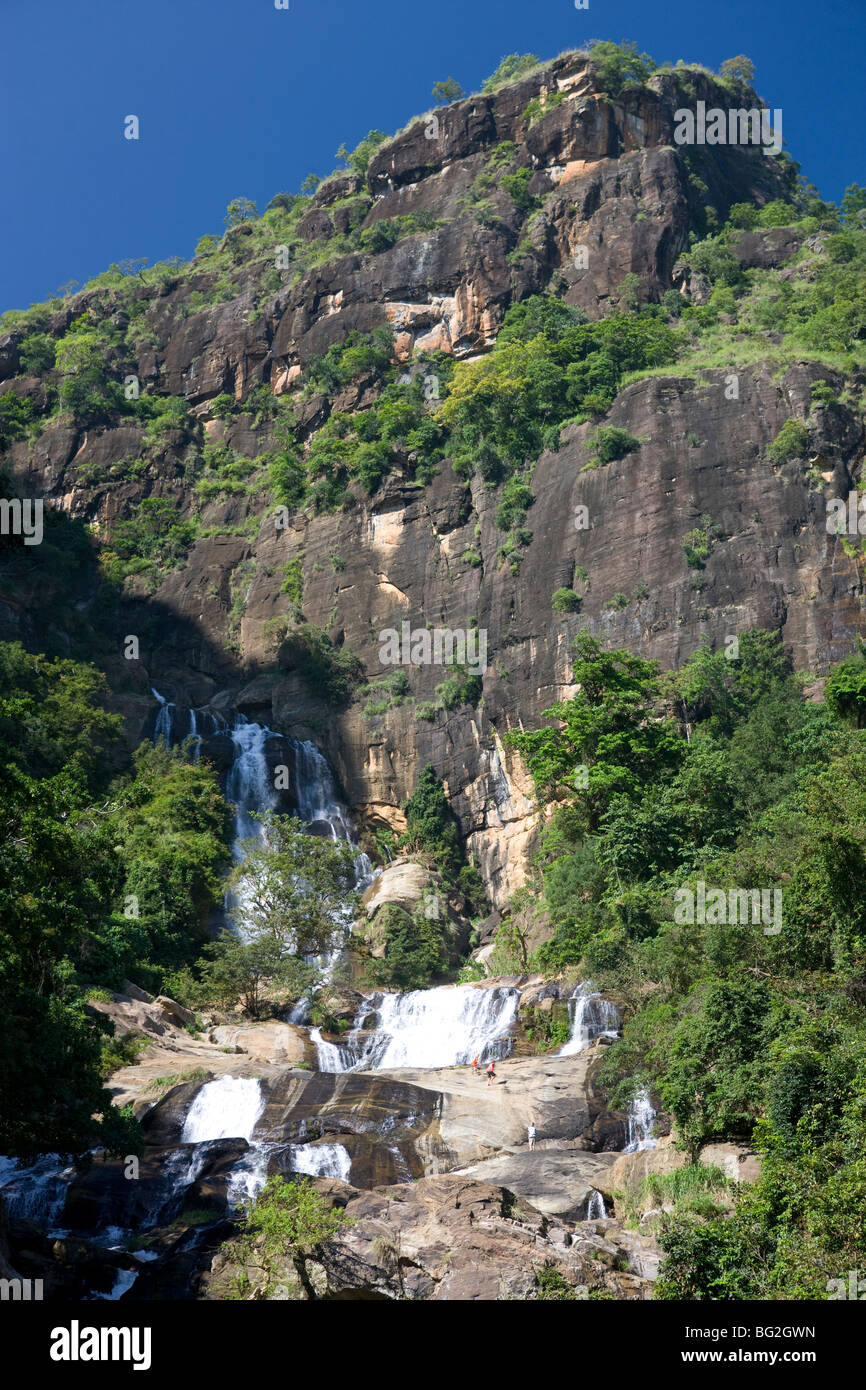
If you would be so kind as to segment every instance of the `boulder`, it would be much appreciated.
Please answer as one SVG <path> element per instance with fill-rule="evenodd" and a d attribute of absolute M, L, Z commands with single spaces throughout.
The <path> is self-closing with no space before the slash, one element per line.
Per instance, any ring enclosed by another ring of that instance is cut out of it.
<path fill-rule="evenodd" d="M 159 996 L 154 1001 L 154 1007 L 159 1010 L 162 1014 L 178 1027 L 183 1028 L 195 1022 L 195 1015 L 193 1011 L 181 1005 L 167 996 Z"/>

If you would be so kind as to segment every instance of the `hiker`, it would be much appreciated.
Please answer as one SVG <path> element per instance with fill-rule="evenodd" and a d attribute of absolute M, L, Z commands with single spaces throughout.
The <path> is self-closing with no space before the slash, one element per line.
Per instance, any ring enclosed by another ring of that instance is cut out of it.
<path fill-rule="evenodd" d="M 474 1075 L 478 1075 L 479 1058 L 477 1054 L 471 1064 L 473 1071 Z"/>
<path fill-rule="evenodd" d="M 487 1085 L 490 1086 L 496 1078 L 495 1067 L 495 1060 L 492 1060 L 486 1071 L 487 1081 Z"/>
<path fill-rule="evenodd" d="M 534 1124 L 530 1124 L 528 1128 L 529 1151 L 533 1150 L 535 1146 L 536 1134 L 537 1132 Z"/>

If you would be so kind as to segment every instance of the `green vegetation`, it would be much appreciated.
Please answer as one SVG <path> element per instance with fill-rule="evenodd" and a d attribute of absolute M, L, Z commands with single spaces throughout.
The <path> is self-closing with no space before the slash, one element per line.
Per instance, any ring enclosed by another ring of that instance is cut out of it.
<path fill-rule="evenodd" d="M 767 456 L 773 463 L 783 463 L 795 458 L 804 458 L 808 450 L 808 431 L 801 421 L 789 418 L 784 424 L 775 439 L 767 448 Z"/>
<path fill-rule="evenodd" d="M 645 85 L 658 66 L 647 53 L 639 54 L 635 43 L 618 44 L 608 41 L 597 41 L 590 46 L 589 56 L 596 70 L 601 88 L 608 96 L 616 98 L 626 91 Z"/>
<path fill-rule="evenodd" d="M 404 991 L 429 988 L 444 976 L 449 966 L 449 952 L 444 933 L 447 918 L 440 907 L 433 914 L 421 903 L 412 914 L 398 905 L 389 903 L 379 909 L 376 924 L 377 930 L 384 933 L 385 957 L 370 959 L 366 965 L 366 977 L 372 988 L 386 988 Z"/>
<path fill-rule="evenodd" d="M 85 1004 L 94 989 L 115 989 L 130 976 L 158 990 L 165 972 L 194 960 L 205 938 L 205 922 L 221 894 L 220 874 L 228 859 L 229 816 L 211 768 L 185 762 L 181 754 L 143 745 L 128 772 L 113 781 L 110 770 L 120 719 L 105 712 L 106 687 L 92 666 L 27 654 L 18 644 L 0 644 L 0 723 L 3 862 L 0 877 L 0 978 L 4 1000 L 0 1034 L 0 1143 L 7 1154 L 27 1156 L 42 1151 L 81 1152 L 99 1142 L 126 1154 L 138 1151 L 138 1125 L 111 1106 L 102 1086 L 105 1064 L 131 1060 L 128 1052 L 111 1041 L 112 1024 Z"/>
<path fill-rule="evenodd" d="M 495 71 L 482 83 L 482 92 L 491 94 L 503 86 L 514 81 L 541 65 L 537 55 L 529 54 L 520 55 L 515 53 L 503 58 Z"/>
<path fill-rule="evenodd" d="M 630 435 L 627 431 L 617 427 L 602 427 L 596 432 L 594 437 L 586 441 L 584 447 L 595 451 L 589 467 L 594 467 L 618 460 L 639 449 L 641 441 Z"/>
<path fill-rule="evenodd" d="M 252 837 L 241 841 L 242 859 L 229 878 L 229 890 L 236 927 L 243 926 L 243 934 L 226 932 L 203 948 L 206 962 L 200 966 L 200 985 L 192 987 L 187 997 L 198 1003 L 230 1008 L 239 1002 L 250 1016 L 257 1019 L 263 1010 L 265 986 L 296 1000 L 320 982 L 320 975 L 310 961 L 327 953 L 332 946 L 339 914 L 355 904 L 354 855 L 350 845 L 305 834 L 301 822 L 285 815 L 260 816 L 267 838 Z"/>
<path fill-rule="evenodd" d="M 453 77 L 449 77 L 445 80 L 434 83 L 432 94 L 437 103 L 448 103 L 459 99 L 464 95 L 463 88 Z"/>
<path fill-rule="evenodd" d="M 577 695 L 547 711 L 554 727 L 509 736 L 527 760 L 541 799 L 556 808 L 537 863 L 534 902 L 551 920 L 554 936 L 528 961 L 529 968 L 576 969 L 628 1005 L 623 1038 L 607 1050 L 602 1075 L 617 1105 L 643 1083 L 657 1095 L 693 1161 L 708 1140 L 745 1137 L 763 1153 L 763 1172 L 757 1183 L 729 1191 L 707 1170 L 685 1169 L 648 1194 L 653 1204 L 674 1205 L 659 1228 L 666 1257 L 657 1296 L 668 1298 L 824 1298 L 827 1280 L 855 1265 L 864 1240 L 866 1047 L 862 983 L 866 966 L 866 851 L 862 832 L 866 762 L 861 700 L 866 662 L 861 653 L 831 673 L 827 705 L 806 702 L 776 634 L 756 632 L 741 635 L 737 660 L 701 647 L 681 671 L 662 677 L 653 664 L 619 651 L 606 653 L 584 632 L 575 643 Z M 676 906 L 700 881 L 729 893 L 752 888 L 781 893 L 778 931 L 739 917 L 690 921 Z"/>
<path fill-rule="evenodd" d="M 555 591 L 552 597 L 552 605 L 553 611 L 560 614 L 575 613 L 580 610 L 582 599 L 572 588 L 562 587 Z"/>
<path fill-rule="evenodd" d="M 229 1247 L 233 1263 L 237 1267 L 235 1277 L 237 1298 L 249 1296 L 250 1279 L 245 1266 L 254 1267 L 259 1277 L 261 1294 L 265 1299 L 274 1296 L 288 1269 L 302 1275 L 305 1257 L 321 1251 L 350 1222 L 341 1207 L 330 1204 L 307 1180 L 287 1181 L 280 1177 L 270 1177 L 248 1211 L 243 1224 L 243 1234 Z"/>
<path fill-rule="evenodd" d="M 293 627 L 288 620 L 278 618 L 271 632 L 277 643 L 279 664 L 284 668 L 296 670 L 302 675 L 310 691 L 332 705 L 341 706 L 349 702 L 362 677 L 363 667 L 358 657 L 347 649 L 335 646 L 325 631 L 307 623 Z"/>
<path fill-rule="evenodd" d="M 486 901 L 482 883 L 475 867 L 468 862 L 459 838 L 457 821 L 452 811 L 441 782 L 430 764 L 421 769 L 414 792 L 403 808 L 407 821 L 407 827 L 397 846 L 401 853 L 419 853 L 429 856 L 430 860 L 466 897 L 475 910 L 481 910 Z"/>

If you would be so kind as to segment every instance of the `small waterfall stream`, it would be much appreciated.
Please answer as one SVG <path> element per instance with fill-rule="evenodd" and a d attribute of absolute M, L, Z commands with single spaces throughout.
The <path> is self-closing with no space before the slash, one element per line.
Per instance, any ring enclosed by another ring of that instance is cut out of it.
<path fill-rule="evenodd" d="M 181 1143 L 199 1144 L 217 1139 L 240 1138 L 250 1141 L 256 1124 L 266 1105 L 259 1080 L 252 1078 L 224 1076 L 207 1083 L 199 1090 L 187 1115 L 181 1137 Z"/>
<path fill-rule="evenodd" d="M 628 1140 L 624 1153 L 631 1153 L 656 1148 L 657 1141 L 652 1134 L 657 1115 L 647 1089 L 643 1087 L 631 1101 L 627 1109 Z"/>
<path fill-rule="evenodd" d="M 576 988 L 569 1003 L 569 1012 L 571 1016 L 571 1038 L 559 1050 L 558 1056 L 575 1055 L 585 1050 L 595 1038 L 603 1035 L 614 1038 L 618 1036 L 620 1025 L 619 1013 L 614 1004 L 594 991 L 589 982 L 581 982 Z"/>

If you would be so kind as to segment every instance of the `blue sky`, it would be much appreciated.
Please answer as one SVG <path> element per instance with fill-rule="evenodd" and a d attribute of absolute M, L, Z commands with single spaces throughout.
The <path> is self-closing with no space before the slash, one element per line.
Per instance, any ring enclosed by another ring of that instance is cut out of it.
<path fill-rule="evenodd" d="M 341 141 L 352 147 L 373 126 L 390 133 L 429 106 L 432 83 L 451 74 L 468 90 L 476 89 L 506 53 L 532 51 L 544 59 L 592 38 L 632 39 L 658 60 L 694 59 L 716 69 L 724 58 L 745 52 L 756 63 L 758 91 L 770 106 L 783 108 L 786 146 L 824 196 L 838 200 L 849 182 L 866 183 L 863 138 L 866 97 L 862 69 L 866 40 L 865 0 L 788 0 L 782 7 L 755 0 L 663 0 L 590 0 L 589 10 L 577 11 L 570 0 L 291 0 L 289 11 L 277 11 L 272 0 L 83 0 L 0 0 L 0 167 L 2 171 L 0 309 L 24 307 L 73 278 L 83 282 L 121 257 L 191 255 L 201 233 L 221 231 L 225 205 L 235 195 L 253 198 L 261 209 L 278 190 L 296 191 L 307 172 L 330 173 Z M 140 141 L 123 139 L 123 119 L 133 113 L 141 119 Z"/>

